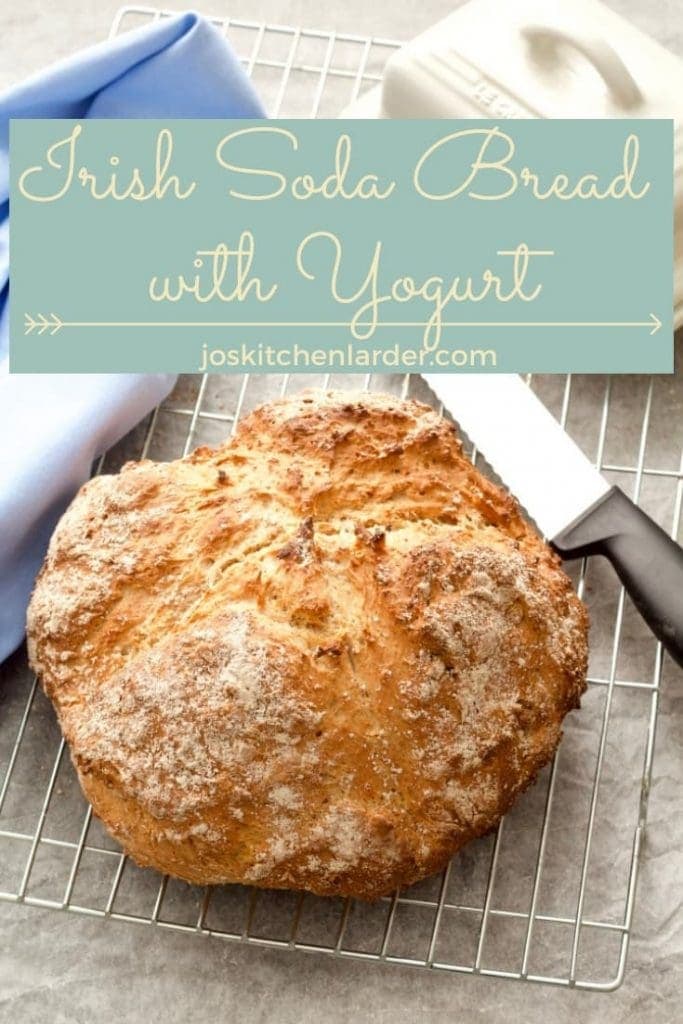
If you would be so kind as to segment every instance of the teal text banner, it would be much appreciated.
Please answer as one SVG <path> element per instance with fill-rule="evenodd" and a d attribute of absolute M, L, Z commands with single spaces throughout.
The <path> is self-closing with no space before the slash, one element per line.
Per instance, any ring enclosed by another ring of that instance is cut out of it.
<path fill-rule="evenodd" d="M 673 153 L 672 122 L 663 120 L 557 121 L 540 120 L 302 121 L 23 120 L 11 122 L 11 227 L 10 368 L 12 372 L 601 372 L 672 372 Z"/>

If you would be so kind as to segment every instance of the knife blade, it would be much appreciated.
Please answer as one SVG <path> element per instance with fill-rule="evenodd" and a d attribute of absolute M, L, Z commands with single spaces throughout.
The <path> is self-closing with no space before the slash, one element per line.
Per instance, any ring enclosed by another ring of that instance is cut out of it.
<path fill-rule="evenodd" d="M 536 523 L 562 558 L 568 559 L 598 554 L 608 557 L 641 614 L 678 664 L 683 665 L 683 549 L 618 488 L 610 486 L 525 382 L 518 375 L 492 374 L 424 374 L 426 383 Z"/>
<path fill-rule="evenodd" d="M 429 374 L 425 379 L 435 394 L 537 524 L 544 535 L 552 539 L 607 493 L 610 486 L 519 375 L 491 374 Z"/>

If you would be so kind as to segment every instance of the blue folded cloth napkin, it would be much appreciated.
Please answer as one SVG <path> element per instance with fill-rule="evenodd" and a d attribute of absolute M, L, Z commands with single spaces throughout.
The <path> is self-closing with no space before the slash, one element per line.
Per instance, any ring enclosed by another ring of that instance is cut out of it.
<path fill-rule="evenodd" d="M 174 378 L 169 375 L 10 375 L 8 371 L 9 215 L 9 118 L 98 118 L 131 117 L 186 118 L 263 117 L 263 108 L 233 51 L 219 30 L 196 14 L 189 13 L 158 21 L 75 55 L 0 96 L 0 663 L 19 645 L 24 633 L 25 612 L 34 580 L 55 523 L 78 488 L 90 474 L 94 459 L 123 436 L 172 389 Z"/>

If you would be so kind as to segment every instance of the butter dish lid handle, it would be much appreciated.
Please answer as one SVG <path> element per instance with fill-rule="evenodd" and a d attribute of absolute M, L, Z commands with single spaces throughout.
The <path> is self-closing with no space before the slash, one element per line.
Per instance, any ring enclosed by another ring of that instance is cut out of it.
<path fill-rule="evenodd" d="M 555 48 L 559 45 L 569 46 L 583 55 L 599 73 L 609 89 L 615 101 L 623 108 L 630 109 L 641 103 L 643 99 L 642 93 L 627 66 L 614 48 L 604 39 L 592 31 L 560 26 L 552 23 L 537 22 L 522 26 L 521 31 L 532 47 L 538 50 L 550 47 Z"/>

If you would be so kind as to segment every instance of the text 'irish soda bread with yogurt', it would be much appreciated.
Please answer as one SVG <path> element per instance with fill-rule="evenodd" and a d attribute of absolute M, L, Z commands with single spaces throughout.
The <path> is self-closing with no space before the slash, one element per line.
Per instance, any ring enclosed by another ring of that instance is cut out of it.
<path fill-rule="evenodd" d="M 55 706 L 85 793 L 96 813 L 135 861 L 196 883 L 237 882 L 374 898 L 439 870 L 462 844 L 489 831 L 554 754 L 566 712 L 578 706 L 586 674 L 586 615 L 557 559 L 521 516 L 515 501 L 481 475 L 463 455 L 453 427 L 424 405 L 378 394 L 307 392 L 257 408 L 223 447 L 164 464 L 141 462 L 87 482 L 57 527 L 28 612 L 30 658 Z"/>

